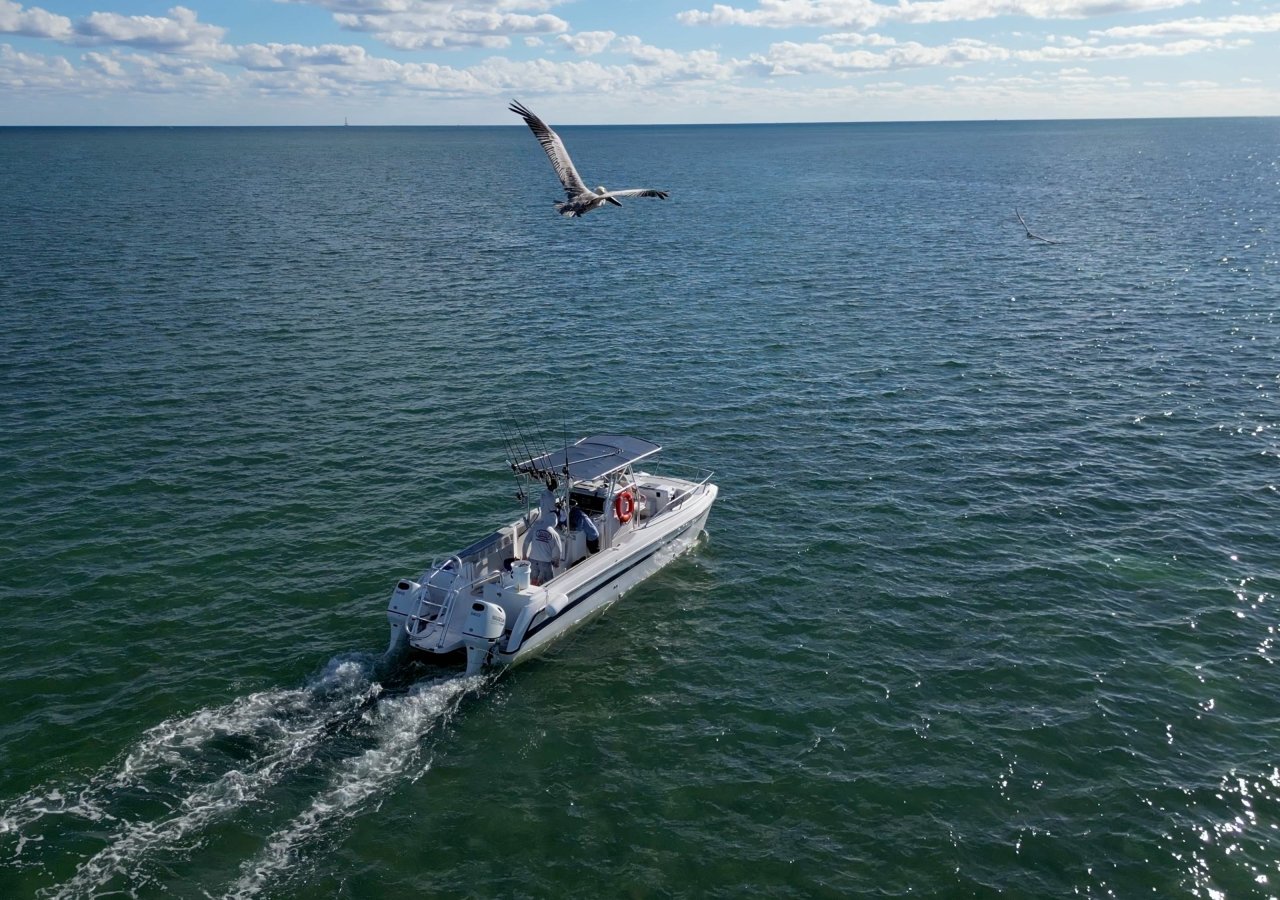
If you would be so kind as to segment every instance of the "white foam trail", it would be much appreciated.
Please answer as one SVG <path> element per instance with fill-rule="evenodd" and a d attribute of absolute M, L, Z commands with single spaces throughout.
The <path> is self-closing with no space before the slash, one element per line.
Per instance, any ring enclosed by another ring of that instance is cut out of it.
<path fill-rule="evenodd" d="M 81 788 L 72 789 L 66 794 L 56 788 L 47 789 L 21 797 L 0 815 L 0 835 L 17 834 L 17 842 L 11 861 L 21 857 L 24 847 L 33 840 L 20 833 L 30 825 L 49 816 L 64 815 L 73 815 L 89 821 L 112 820 L 112 816 L 106 812 L 96 795 L 101 789 L 103 781 L 96 778 Z"/>
<path fill-rule="evenodd" d="M 256 734 L 271 730 L 284 717 L 314 712 L 316 694 L 326 691 L 356 690 L 360 681 L 367 681 L 367 664 L 352 658 L 335 658 L 311 688 L 257 692 L 215 708 L 203 709 L 185 717 L 168 720 L 148 729 L 115 770 L 99 771 L 78 787 L 43 788 L 19 798 L 0 814 L 0 835 L 16 833 L 49 816 L 70 815 L 89 821 L 113 821 L 117 818 L 106 810 L 111 797 L 140 783 L 151 773 L 163 768 L 170 777 L 192 768 L 199 759 L 199 752 L 213 739 Z M 26 840 L 20 836 L 14 858 L 20 855 Z"/>
<path fill-rule="evenodd" d="M 447 721 L 468 691 L 478 688 L 487 681 L 481 676 L 454 678 L 416 688 L 403 698 L 385 700 L 378 707 L 376 716 L 377 744 L 360 755 L 346 760 L 326 791 L 316 796 L 310 807 L 269 838 L 266 847 L 258 857 L 242 865 L 240 878 L 227 889 L 225 897 L 240 900 L 258 895 L 273 881 L 288 870 L 296 858 L 298 847 L 335 820 L 353 817 L 363 809 L 367 801 L 385 791 L 389 784 L 399 781 L 416 763 L 422 752 L 422 738 L 435 727 Z M 414 778 L 422 776 L 424 769 L 412 774 Z"/>
<path fill-rule="evenodd" d="M 213 821 L 256 800 L 287 773 L 308 762 L 333 728 L 381 691 L 380 685 L 368 682 L 366 668 L 355 662 L 338 660 L 331 664 L 329 673 L 308 691 L 268 692 L 246 698 L 251 702 L 233 705 L 235 714 L 221 715 L 214 709 L 182 720 L 192 726 L 166 730 L 130 756 L 135 762 L 132 768 L 123 765 L 119 774 L 136 777 L 140 770 L 136 760 L 163 760 L 165 755 L 149 748 L 173 745 L 170 735 L 198 736 L 198 744 L 206 743 L 210 737 L 225 734 L 250 734 L 266 740 L 265 745 L 243 769 L 232 769 L 188 794 L 165 819 L 129 824 L 102 850 L 81 865 L 71 880 L 44 893 L 57 898 L 94 895 L 97 888 L 119 875 L 132 875 L 138 883 L 136 869 L 147 856 L 176 844 L 187 835 L 207 827 Z M 322 696 L 325 691 L 337 693 L 335 697 Z"/>
<path fill-rule="evenodd" d="M 188 766 L 189 752 L 199 749 L 213 738 L 254 733 L 278 717 L 283 712 L 306 702 L 310 692 L 305 689 L 259 692 L 236 700 L 222 707 L 200 710 L 186 718 L 164 722 L 148 730 L 139 744 L 127 755 L 113 781 L 117 786 L 133 783 L 151 771 L 164 767 L 171 771 Z"/>
<path fill-rule="evenodd" d="M 257 733 L 286 710 L 305 702 L 310 693 L 305 690 L 258 692 L 218 708 L 200 710 L 185 718 L 169 720 L 149 729 L 115 770 L 96 773 L 83 786 L 67 788 L 42 788 L 17 800 L 0 814 L 0 834 L 18 832 L 49 815 L 71 815 L 90 821 L 115 820 L 105 808 L 108 795 L 139 784 L 148 774 L 162 767 L 176 773 L 191 766 L 191 754 L 216 737 Z"/>

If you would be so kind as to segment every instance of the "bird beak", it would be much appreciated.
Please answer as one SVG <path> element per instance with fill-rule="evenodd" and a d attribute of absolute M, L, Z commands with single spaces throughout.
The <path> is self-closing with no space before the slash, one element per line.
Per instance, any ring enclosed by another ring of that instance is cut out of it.
<path fill-rule="evenodd" d="M 622 203 L 615 198 L 611 197 L 605 197 L 606 201 L 611 204 L 621 207 Z"/>

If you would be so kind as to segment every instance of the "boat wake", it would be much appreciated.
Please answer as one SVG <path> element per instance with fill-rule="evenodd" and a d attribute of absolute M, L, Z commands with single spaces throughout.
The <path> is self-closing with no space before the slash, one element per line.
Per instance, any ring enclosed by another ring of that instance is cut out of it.
<path fill-rule="evenodd" d="M 266 848 L 254 859 L 244 864 L 239 878 L 226 893 L 226 897 L 243 898 L 255 896 L 292 869 L 299 848 L 335 823 L 358 813 L 392 784 L 421 777 L 431 764 L 422 760 L 422 738 L 431 730 L 448 720 L 463 695 L 488 680 L 480 675 L 467 678 L 457 677 L 412 689 L 404 698 L 378 705 L 375 727 L 378 734 L 375 745 L 342 763 L 331 779 L 327 788 L 316 796 L 310 806 L 268 839 Z"/>
<path fill-rule="evenodd" d="M 296 807 L 300 787 L 320 783 L 303 810 L 272 834 L 255 857 L 244 861 L 234 882 L 223 890 L 228 897 L 252 897 L 294 873 L 301 850 L 376 801 L 403 778 L 417 779 L 429 768 L 423 738 L 449 721 L 464 696 L 479 689 L 493 677 L 447 677 L 388 691 L 374 677 L 376 658 L 362 655 L 336 658 L 304 688 L 259 692 L 152 727 L 120 760 L 73 786 L 43 786 L 0 811 L 0 864 L 13 870 L 39 869 L 62 878 L 38 894 L 50 898 L 84 897 L 119 891 L 130 895 L 172 873 L 171 864 L 209 844 L 253 813 L 261 815 Z"/>

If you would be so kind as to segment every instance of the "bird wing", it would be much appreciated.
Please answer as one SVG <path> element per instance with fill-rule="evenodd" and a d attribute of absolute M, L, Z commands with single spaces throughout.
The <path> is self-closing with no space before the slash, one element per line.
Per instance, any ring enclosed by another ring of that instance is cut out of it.
<path fill-rule="evenodd" d="M 668 199 L 669 193 L 662 190 L 643 188 L 613 191 L 607 191 L 599 196 L 607 198 L 654 197 L 661 199 Z"/>
<path fill-rule="evenodd" d="M 1026 231 L 1029 237 L 1031 236 L 1031 232 L 1025 221 L 1018 210 L 1015 207 L 1015 214 L 1022 225 Z"/>
<path fill-rule="evenodd" d="M 559 136 L 537 116 L 517 101 L 513 100 L 508 109 L 522 117 L 542 146 L 567 194 L 568 198 L 572 199 L 589 190 L 576 170 L 572 161 Z"/>
<path fill-rule="evenodd" d="M 1044 237 L 1031 231 L 1019 211 L 1015 207 L 1015 214 L 1025 230 L 1028 238 L 1050 244 L 1055 244 L 1059 242 Z"/>

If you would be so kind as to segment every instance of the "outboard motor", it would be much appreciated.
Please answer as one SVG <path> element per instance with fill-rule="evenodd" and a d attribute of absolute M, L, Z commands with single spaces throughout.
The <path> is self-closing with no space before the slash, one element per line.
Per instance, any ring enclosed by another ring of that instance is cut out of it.
<path fill-rule="evenodd" d="M 503 608 L 497 604 L 476 600 L 471 603 L 471 608 L 462 628 L 463 642 L 467 649 L 467 663 L 466 676 L 476 674 L 487 661 L 491 650 L 501 636 L 505 628 L 506 614 Z"/>
<path fill-rule="evenodd" d="M 390 600 L 387 613 L 390 627 L 390 641 L 386 654 L 389 658 L 400 652 L 407 643 L 406 621 L 416 607 L 417 595 L 420 585 L 415 581 L 403 579 L 398 582 Z"/>

